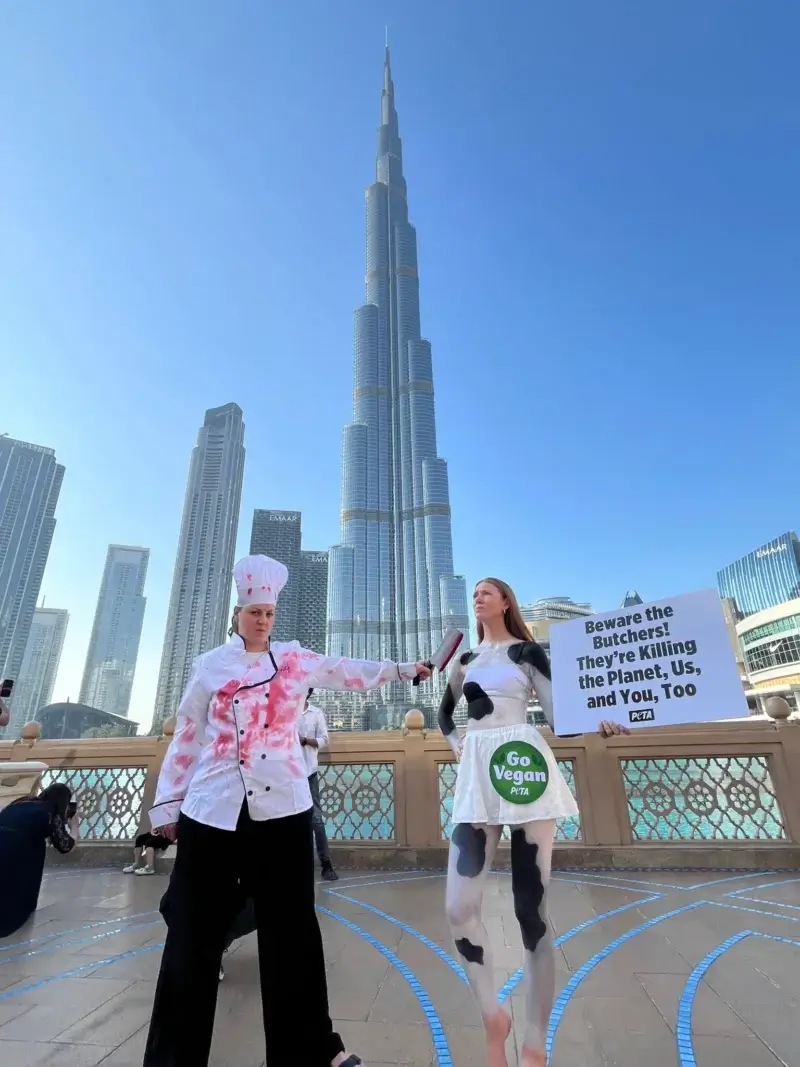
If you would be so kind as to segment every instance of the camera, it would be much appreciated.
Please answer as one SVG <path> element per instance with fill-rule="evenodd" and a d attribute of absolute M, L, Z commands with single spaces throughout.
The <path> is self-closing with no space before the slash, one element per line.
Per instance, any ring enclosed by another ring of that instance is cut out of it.
<path fill-rule="evenodd" d="M 75 802 L 71 802 L 67 805 L 66 814 L 67 820 L 72 820 L 77 813 L 77 805 Z"/>
<path fill-rule="evenodd" d="M 14 681 L 10 679 L 4 679 L 0 685 L 0 698 L 6 698 L 10 697 L 14 686 Z"/>

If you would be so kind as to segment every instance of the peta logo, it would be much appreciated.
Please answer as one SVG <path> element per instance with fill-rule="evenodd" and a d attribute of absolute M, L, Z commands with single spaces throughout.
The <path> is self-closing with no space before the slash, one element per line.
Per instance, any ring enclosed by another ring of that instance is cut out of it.
<path fill-rule="evenodd" d="M 647 709 L 630 710 L 629 714 L 629 721 L 632 723 L 654 721 L 654 710 L 651 708 Z"/>

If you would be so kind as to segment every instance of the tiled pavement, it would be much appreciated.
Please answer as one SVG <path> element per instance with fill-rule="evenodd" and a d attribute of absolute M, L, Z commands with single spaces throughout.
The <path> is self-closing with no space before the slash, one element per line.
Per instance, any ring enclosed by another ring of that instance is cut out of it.
<path fill-rule="evenodd" d="M 800 879 L 789 874 L 595 873 L 557 873 L 551 895 L 551 917 L 556 936 L 559 997 L 551 1025 L 552 1067 L 796 1067 L 800 1062 Z M 140 1067 L 164 929 L 155 909 L 166 882 L 162 877 L 132 879 L 117 872 L 64 871 L 47 874 L 35 922 L 0 943 L 0 1066 L 5 1067 Z M 318 900 L 329 969 L 332 1013 L 347 1043 L 371 1067 L 400 1064 L 476 1067 L 484 1063 L 475 1009 L 455 962 L 443 915 L 443 879 L 441 873 L 348 873 L 331 889 L 320 884 Z M 254 937 L 235 945 L 220 992 L 212 1062 L 215 1067 L 261 1067 L 263 1056 Z M 507 874 L 494 875 L 485 900 L 485 922 L 494 946 L 498 987 L 510 986 L 521 957 Z M 509 998 L 520 1040 L 524 999 L 515 985 Z M 509 1040 L 509 1066 L 517 1064 L 514 1043 Z"/>

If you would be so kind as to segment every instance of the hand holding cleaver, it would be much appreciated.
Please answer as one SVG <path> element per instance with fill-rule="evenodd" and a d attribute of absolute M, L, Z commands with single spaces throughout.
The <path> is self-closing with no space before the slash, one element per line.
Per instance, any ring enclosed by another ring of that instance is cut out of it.
<path fill-rule="evenodd" d="M 430 659 L 424 662 L 432 671 L 435 669 L 441 671 L 445 670 L 464 638 L 463 632 L 452 626 L 447 629 L 442 641 Z M 420 677 L 416 675 L 412 684 L 417 687 L 420 683 Z"/>

